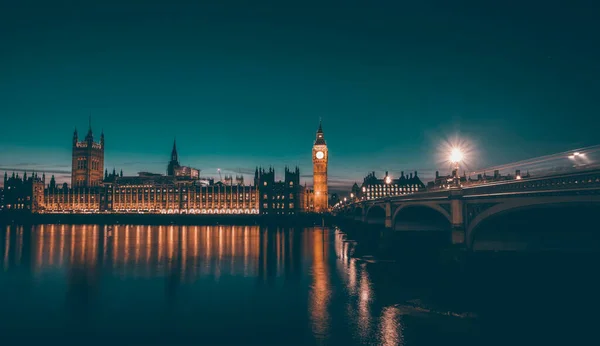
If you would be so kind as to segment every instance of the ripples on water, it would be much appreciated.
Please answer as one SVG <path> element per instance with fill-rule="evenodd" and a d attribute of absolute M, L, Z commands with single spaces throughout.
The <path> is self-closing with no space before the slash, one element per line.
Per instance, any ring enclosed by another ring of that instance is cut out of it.
<path fill-rule="evenodd" d="M 370 344 L 377 345 L 474 344 L 479 331 L 477 320 L 449 316 L 448 311 L 429 307 L 418 299 L 432 296 L 427 289 L 415 284 L 418 280 L 402 271 L 407 268 L 418 267 L 417 263 L 381 263 L 353 258 L 356 244 L 339 231 L 319 228 L 269 229 L 252 226 L 149 226 L 41 225 L 30 228 L 8 226 L 0 232 L 0 307 L 0 331 L 5 345 L 31 341 L 58 342 L 65 344 L 107 343 L 112 344 Z"/>

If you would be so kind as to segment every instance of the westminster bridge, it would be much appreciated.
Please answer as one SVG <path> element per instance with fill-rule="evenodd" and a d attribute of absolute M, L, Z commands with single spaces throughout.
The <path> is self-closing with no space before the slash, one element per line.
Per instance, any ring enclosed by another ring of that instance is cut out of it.
<path fill-rule="evenodd" d="M 528 232 L 528 237 L 515 242 L 520 249 L 531 249 L 533 243 L 545 242 L 545 248 L 558 248 L 565 244 L 569 248 L 584 246 L 598 248 L 600 204 L 600 168 L 527 179 L 487 183 L 473 186 L 431 190 L 405 195 L 343 203 L 334 209 L 334 214 L 346 221 L 352 220 L 370 228 L 400 232 L 437 232 L 444 235 L 453 244 L 461 244 L 472 250 L 515 250 L 505 246 L 517 237 Z M 551 241 L 547 240 L 560 233 Z M 497 233 L 497 228 L 504 228 Z"/>

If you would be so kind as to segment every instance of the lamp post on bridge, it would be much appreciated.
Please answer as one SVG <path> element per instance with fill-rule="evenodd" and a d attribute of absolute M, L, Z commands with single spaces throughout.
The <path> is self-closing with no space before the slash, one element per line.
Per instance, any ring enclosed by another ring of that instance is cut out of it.
<path fill-rule="evenodd" d="M 450 155 L 450 161 L 453 165 L 454 170 L 453 173 L 454 186 L 456 187 L 460 187 L 459 166 L 460 162 L 463 160 L 464 156 L 460 148 L 456 147 L 452 149 Z"/>

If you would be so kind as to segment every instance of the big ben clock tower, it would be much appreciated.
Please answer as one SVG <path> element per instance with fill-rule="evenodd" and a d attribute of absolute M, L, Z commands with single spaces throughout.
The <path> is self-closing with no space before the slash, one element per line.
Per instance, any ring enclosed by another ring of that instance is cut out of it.
<path fill-rule="evenodd" d="M 322 129 L 321 122 L 320 122 L 312 152 L 313 166 L 313 178 L 314 200 L 314 207 L 316 212 L 324 212 L 328 210 L 328 192 L 327 177 L 328 151 Z"/>

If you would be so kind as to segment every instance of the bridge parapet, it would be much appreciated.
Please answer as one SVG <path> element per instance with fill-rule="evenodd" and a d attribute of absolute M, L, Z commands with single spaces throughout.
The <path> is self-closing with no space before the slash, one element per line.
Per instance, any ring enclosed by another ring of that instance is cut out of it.
<path fill-rule="evenodd" d="M 575 189 L 579 190 L 600 188 L 600 170 L 594 170 L 596 171 L 581 172 L 561 175 L 519 180 L 514 180 L 464 188 L 464 195 L 492 194 L 499 193 L 520 192 L 551 191 Z"/>

